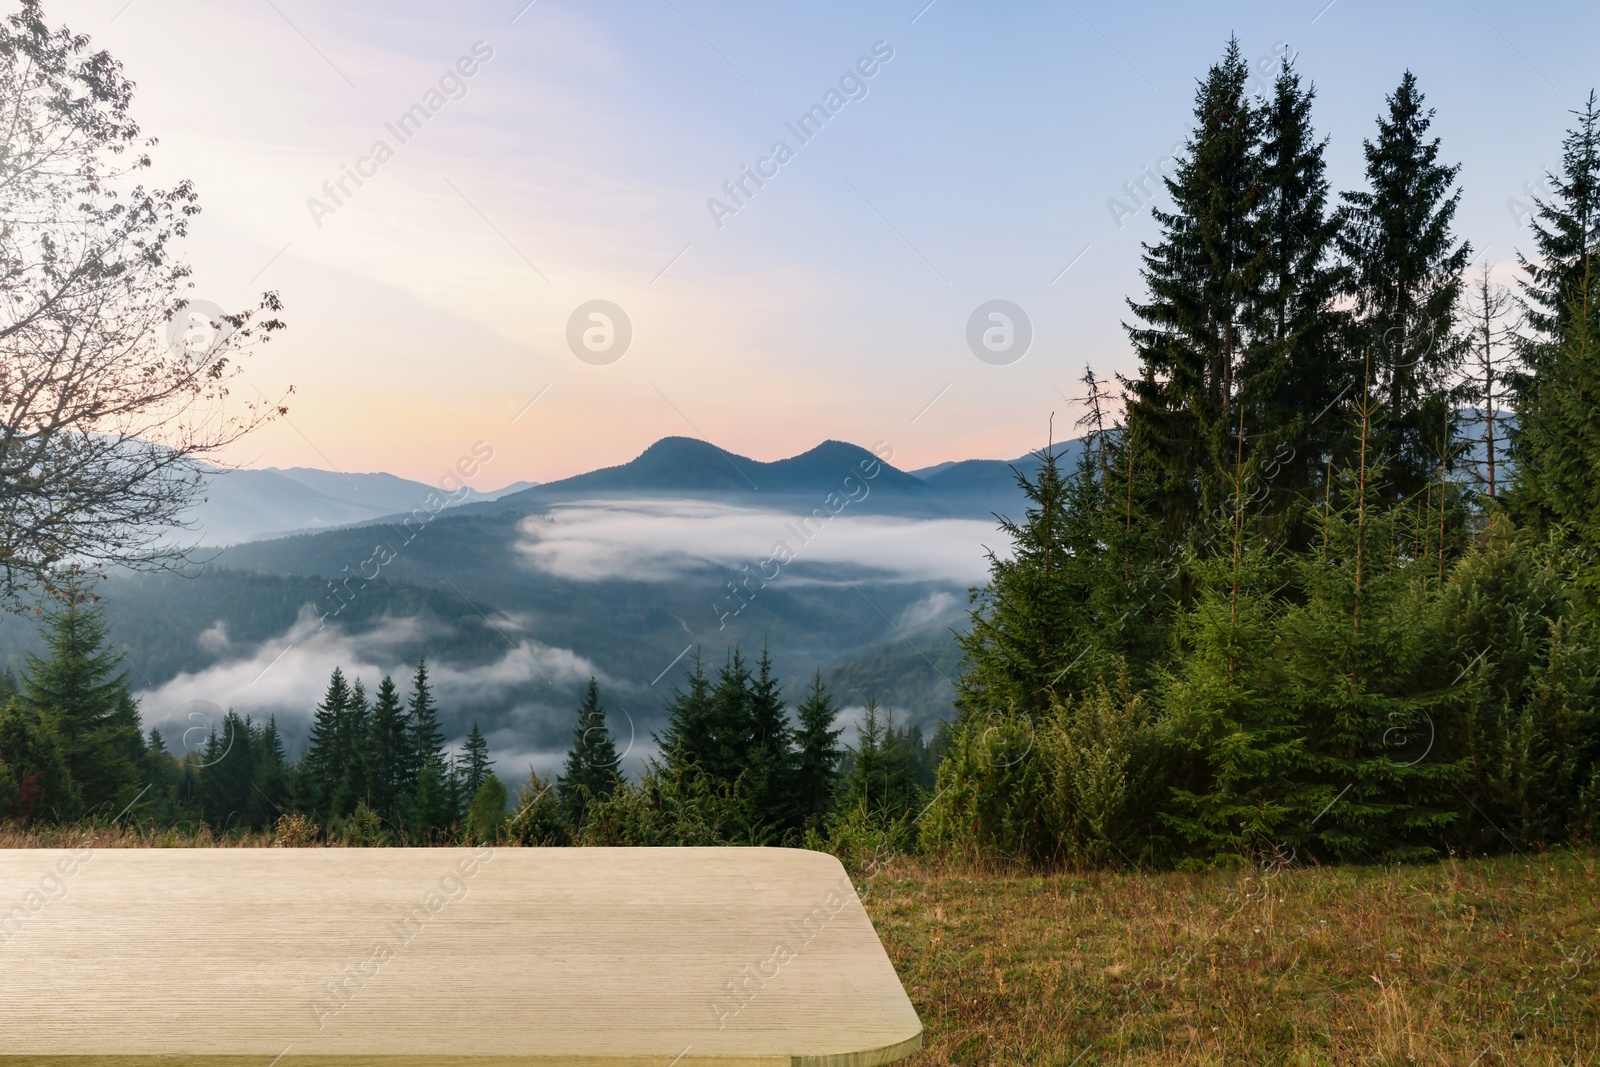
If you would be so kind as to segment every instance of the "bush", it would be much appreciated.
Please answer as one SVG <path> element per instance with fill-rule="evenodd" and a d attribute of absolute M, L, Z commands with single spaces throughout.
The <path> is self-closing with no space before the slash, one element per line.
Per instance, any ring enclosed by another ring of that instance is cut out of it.
<path fill-rule="evenodd" d="M 348 816 L 336 822 L 334 829 L 335 835 L 342 838 L 348 847 L 372 847 L 388 844 L 389 836 L 380 817 L 362 801 Z"/>
<path fill-rule="evenodd" d="M 307 847 L 313 844 L 319 832 L 318 825 L 302 813 L 287 813 L 279 816 L 274 828 L 273 847 Z"/>
<path fill-rule="evenodd" d="M 563 806 L 554 787 L 532 771 L 528 783 L 520 793 L 515 811 L 509 821 L 506 836 L 509 841 L 522 846 L 567 846 L 573 843 L 574 835 Z"/>
<path fill-rule="evenodd" d="M 760 843 L 764 840 L 761 826 L 749 823 L 749 806 L 741 794 L 739 780 L 725 786 L 715 785 L 692 766 L 680 770 L 652 763 L 637 782 L 623 782 L 610 797 L 591 803 L 579 840 L 586 846 L 685 846 Z"/>
<path fill-rule="evenodd" d="M 1102 682 L 1091 695 L 1053 700 L 1050 711 L 1036 720 L 1019 713 L 976 715 L 957 727 L 939 769 L 933 800 L 921 822 L 923 851 L 971 861 L 996 859 L 1013 863 L 1046 863 L 1064 860 L 1077 865 L 1101 865 L 1143 856 L 1149 849 L 1134 839 L 1140 827 L 1149 825 L 1157 794 L 1156 772 L 1160 750 L 1142 695 L 1131 693 L 1124 676 L 1115 691 Z"/>
<path fill-rule="evenodd" d="M 497 776 L 490 771 L 470 803 L 465 819 L 465 833 L 469 842 L 493 844 L 501 841 L 505 837 L 508 821 L 506 810 L 509 798 L 508 792 Z"/>

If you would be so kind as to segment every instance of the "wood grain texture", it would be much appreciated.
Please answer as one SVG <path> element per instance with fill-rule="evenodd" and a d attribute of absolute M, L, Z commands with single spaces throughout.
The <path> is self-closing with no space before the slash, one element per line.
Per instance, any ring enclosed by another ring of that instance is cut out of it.
<path fill-rule="evenodd" d="M 0 850 L 0 1067 L 423 1067 L 785 1065 L 868 1067 L 900 1059 L 920 1047 L 921 1025 L 841 864 L 826 853 L 760 848 L 600 849 L 290 849 Z"/>

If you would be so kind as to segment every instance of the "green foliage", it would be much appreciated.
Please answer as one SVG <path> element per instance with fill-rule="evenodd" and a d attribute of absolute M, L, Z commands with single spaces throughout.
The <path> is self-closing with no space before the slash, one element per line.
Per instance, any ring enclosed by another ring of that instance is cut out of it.
<path fill-rule="evenodd" d="M 489 776 L 494 761 L 490 759 L 487 741 L 474 721 L 464 743 L 463 750 L 458 759 L 457 770 L 464 791 L 467 795 L 474 796 Z"/>
<path fill-rule="evenodd" d="M 838 742 L 844 728 L 833 726 L 837 711 L 817 669 L 813 676 L 811 687 L 796 710 L 798 725 L 794 735 L 797 815 L 806 831 L 816 829 L 832 807 L 840 782 L 839 766 L 845 752 Z"/>
<path fill-rule="evenodd" d="M 336 822 L 332 831 L 334 836 L 343 839 L 345 844 L 351 847 L 372 847 L 388 844 L 389 838 L 381 819 L 375 811 L 362 802 L 357 804 L 351 813 Z"/>
<path fill-rule="evenodd" d="M 1001 517 L 999 527 L 1013 545 L 1008 556 L 989 551 L 990 581 L 982 591 L 972 591 L 971 630 L 957 638 L 965 654 L 956 703 L 964 715 L 1011 709 L 1027 715 L 1041 714 L 1048 707 L 1053 688 L 1085 650 L 1076 639 L 1085 638 L 1082 612 L 1083 556 L 1068 539 L 1073 516 L 1084 512 L 1069 510 L 1070 485 L 1052 448 L 1039 453 L 1039 466 L 1033 478 L 1019 472 L 1016 480 L 1029 501 L 1022 522 Z"/>
<path fill-rule="evenodd" d="M 140 793 L 144 755 L 142 731 L 136 707 L 124 676 L 115 669 L 120 657 L 108 646 L 103 616 L 82 587 L 67 585 L 59 599 L 44 611 L 42 627 L 49 653 L 46 657 L 30 656 L 23 692 L 26 704 L 49 719 L 62 738 L 70 775 L 84 812 L 115 816 Z"/>
<path fill-rule="evenodd" d="M 1046 758 L 1037 748 L 1045 715 L 1038 719 L 1006 710 L 969 716 L 957 726 L 938 769 L 933 799 L 921 822 L 921 847 L 933 854 L 969 860 L 996 858 L 1012 862 L 1038 862 L 1053 856 L 1058 849 L 1048 822 L 1044 800 L 1049 794 Z"/>
<path fill-rule="evenodd" d="M 392 677 L 385 675 L 379 685 L 369 720 L 365 747 L 368 766 L 368 805 L 390 826 L 400 826 L 405 803 L 413 784 L 409 778 L 410 758 L 410 742 L 406 712 Z"/>
<path fill-rule="evenodd" d="M 1577 581 L 1592 604 L 1600 604 L 1600 480 L 1595 475 L 1600 469 L 1600 334 L 1595 326 L 1593 309 L 1600 305 L 1600 267 L 1582 277 L 1563 336 L 1544 357 L 1538 384 L 1521 408 L 1513 441 L 1514 475 L 1508 505 L 1514 516 L 1540 533 L 1554 532 L 1582 555 Z"/>
<path fill-rule="evenodd" d="M 497 776 L 489 772 L 474 795 L 467 810 L 464 827 L 469 841 L 493 844 L 500 842 L 504 838 L 508 824 L 507 807 L 510 795 Z"/>
<path fill-rule="evenodd" d="M 0 817 L 24 823 L 65 821 L 78 817 L 83 803 L 70 773 L 66 744 L 51 719 L 41 712 L 27 707 L 13 696 L 0 710 Z"/>
<path fill-rule="evenodd" d="M 668 763 L 650 765 L 637 782 L 623 782 L 609 798 L 590 804 L 587 821 L 580 831 L 580 843 L 593 846 L 687 846 L 766 843 L 766 827 L 751 823 L 748 799 L 742 793 L 740 780 L 721 784 L 689 767 Z"/>
<path fill-rule="evenodd" d="M 1177 534 L 1198 517 L 1213 510 L 1228 494 L 1223 472 L 1231 469 L 1234 451 L 1230 444 L 1238 419 L 1232 407 L 1248 339 L 1247 325 L 1260 283 L 1263 238 L 1260 211 L 1265 190 L 1259 152 L 1263 118 L 1246 93 L 1250 72 L 1236 40 L 1230 40 L 1222 60 L 1211 68 L 1197 90 L 1194 110 L 1195 126 L 1173 176 L 1165 180 L 1174 210 L 1151 209 L 1162 235 L 1157 244 L 1145 246 L 1143 274 L 1149 297 L 1127 303 L 1143 324 L 1126 328 L 1142 363 L 1139 377 L 1130 383 L 1128 426 L 1162 475 L 1158 498 L 1168 531 Z"/>
<path fill-rule="evenodd" d="M 1440 614 L 1453 668 L 1466 677 L 1466 697 L 1457 718 L 1447 724 L 1445 744 L 1469 769 L 1462 789 L 1461 840 L 1473 848 L 1528 847 L 1595 834 L 1600 804 L 1600 640 L 1593 617 L 1578 609 L 1561 568 L 1566 554 L 1559 545 L 1540 544 L 1499 518 L 1455 569 L 1441 595 Z"/>
<path fill-rule="evenodd" d="M 1154 846 L 1146 840 L 1159 785 L 1155 776 L 1161 751 L 1143 696 L 1129 691 L 1125 674 L 1115 689 L 1102 681 L 1093 692 L 1059 701 L 1039 720 L 1005 712 L 966 720 L 955 729 L 939 771 L 932 800 L 922 821 L 921 845 L 927 852 L 970 860 L 999 859 L 1009 863 L 1042 864 L 1064 862 L 1080 867 L 1125 864 L 1149 860 Z"/>
<path fill-rule="evenodd" d="M 1449 433 L 1441 440 L 1441 426 L 1456 427 L 1449 387 L 1464 354 L 1464 340 L 1456 332 L 1454 319 L 1471 248 L 1450 232 L 1461 193 L 1455 183 L 1460 167 L 1439 162 L 1440 140 L 1427 137 L 1435 111 L 1426 108 L 1415 76 L 1408 70 L 1387 102 L 1387 114 L 1379 117 L 1377 139 L 1364 142 L 1368 189 L 1344 194 L 1339 243 L 1351 266 L 1351 294 L 1355 296 L 1358 350 L 1371 356 L 1372 385 L 1380 401 L 1380 415 L 1373 421 L 1371 449 L 1385 458 L 1392 475 L 1386 498 L 1393 502 L 1420 494 L 1447 455 Z"/>
<path fill-rule="evenodd" d="M 1535 253 L 1532 257 L 1518 253 L 1518 262 L 1526 277 L 1520 283 L 1526 320 L 1534 332 L 1524 349 L 1530 371 L 1542 372 L 1545 353 L 1571 335 L 1574 323 L 1586 319 L 1591 333 L 1600 329 L 1600 302 L 1575 300 L 1587 291 L 1594 272 L 1593 258 L 1600 247 L 1600 113 L 1595 92 L 1591 90 L 1582 110 L 1571 112 L 1578 120 L 1563 140 L 1561 173 L 1546 175 L 1553 194 L 1548 200 L 1536 197 L 1529 221 Z M 1524 384 L 1531 387 L 1536 379 L 1530 378 Z"/>
<path fill-rule="evenodd" d="M 568 820 L 553 786 L 535 773 L 530 771 L 530 779 L 521 792 L 507 828 L 507 839 L 516 844 L 526 846 L 566 846 L 574 843 L 573 826 Z"/>
<path fill-rule="evenodd" d="M 600 701 L 597 683 L 591 676 L 579 709 L 573 736 L 573 745 L 567 755 L 563 774 L 557 778 L 555 789 L 567 821 L 573 826 L 582 827 L 586 821 L 588 806 L 593 800 L 603 800 L 611 796 L 621 782 L 619 771 L 620 758 L 606 720 L 606 712 Z"/>

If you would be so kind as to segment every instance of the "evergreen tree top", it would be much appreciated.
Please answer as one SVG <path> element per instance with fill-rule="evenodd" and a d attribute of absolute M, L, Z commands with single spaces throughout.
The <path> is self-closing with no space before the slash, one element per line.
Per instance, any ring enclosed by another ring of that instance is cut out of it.
<path fill-rule="evenodd" d="M 23 695 L 29 705 L 56 716 L 69 743 L 110 720 L 131 695 L 124 675 L 115 668 L 121 657 L 107 645 L 107 630 L 102 611 L 93 605 L 87 593 L 70 586 L 56 604 L 44 610 L 42 628 L 49 654 L 46 659 L 29 653 Z"/>
<path fill-rule="evenodd" d="M 1518 262 L 1527 277 L 1519 280 L 1527 321 L 1545 344 L 1556 342 L 1567 326 L 1573 297 L 1583 296 L 1583 275 L 1596 269 L 1592 264 L 1600 251 L 1600 109 L 1595 92 L 1591 90 L 1581 110 L 1572 111 L 1578 122 L 1563 138 L 1561 172 L 1546 174 L 1552 193 L 1549 198 L 1535 198 L 1530 223 L 1536 256 L 1530 258 L 1518 252 Z M 1588 307 L 1591 324 L 1600 326 L 1600 307 Z"/>

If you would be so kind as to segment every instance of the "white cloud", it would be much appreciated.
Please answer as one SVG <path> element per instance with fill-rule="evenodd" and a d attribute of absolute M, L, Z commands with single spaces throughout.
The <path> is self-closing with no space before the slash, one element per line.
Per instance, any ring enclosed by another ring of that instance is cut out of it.
<path fill-rule="evenodd" d="M 787 512 L 700 501 L 667 500 L 598 501 L 554 507 L 550 512 L 523 520 L 518 548 L 535 567 L 568 579 L 595 580 L 620 577 L 657 582 L 677 577 L 707 563 L 756 569 L 782 542 L 793 554 L 795 563 L 854 564 L 881 569 L 907 580 L 940 580 L 963 584 L 981 583 L 987 574 L 984 544 L 995 545 L 998 533 L 991 521 L 963 519 L 913 519 L 841 513 L 804 541 L 795 515 Z M 784 567 L 784 578 L 795 577 Z"/>
<path fill-rule="evenodd" d="M 226 621 L 219 619 L 210 627 L 199 634 L 197 638 L 197 644 L 204 651 L 214 655 L 223 653 L 229 648 L 231 643 L 227 633 Z"/>
<path fill-rule="evenodd" d="M 146 725 L 162 730 L 171 742 L 194 724 L 186 714 L 197 700 L 261 719 L 273 714 L 292 732 L 298 732 L 311 718 L 335 665 L 350 679 L 361 678 L 371 694 L 386 673 L 404 688 L 415 666 L 400 650 L 415 647 L 433 632 L 420 618 L 386 618 L 370 630 L 352 634 L 336 624 L 321 626 L 308 605 L 285 634 L 196 672 L 183 672 L 160 686 L 137 693 Z M 566 707 L 571 689 L 593 675 L 607 685 L 619 686 L 587 659 L 571 651 L 520 636 L 497 660 L 477 667 L 435 660 L 429 664 L 430 680 L 441 706 L 462 707 L 501 701 L 521 691 L 548 699 L 547 715 Z"/>
<path fill-rule="evenodd" d="M 914 602 L 901 612 L 898 625 L 903 631 L 912 632 L 932 627 L 944 627 L 960 615 L 958 598 L 949 591 L 937 590 Z"/>

